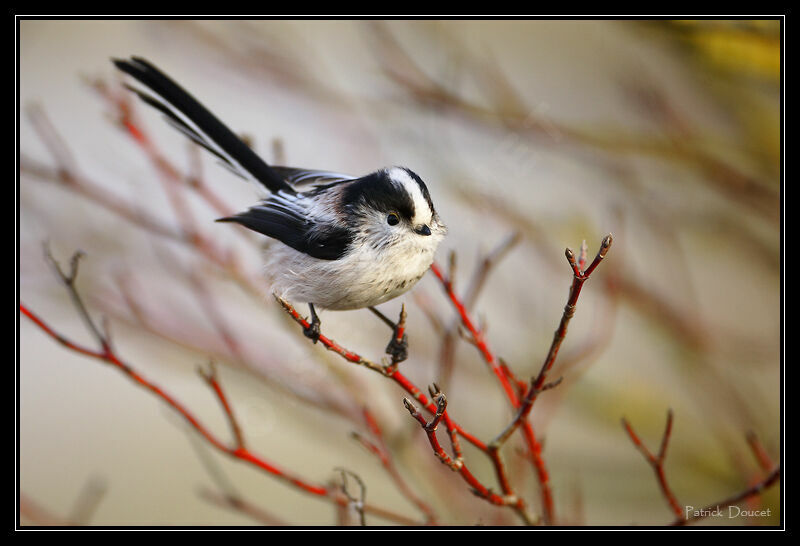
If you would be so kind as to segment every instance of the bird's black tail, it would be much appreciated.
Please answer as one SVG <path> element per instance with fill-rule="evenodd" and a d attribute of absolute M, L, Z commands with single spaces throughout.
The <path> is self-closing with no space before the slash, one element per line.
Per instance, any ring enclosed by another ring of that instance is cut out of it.
<path fill-rule="evenodd" d="M 171 124 L 195 142 L 219 158 L 225 165 L 238 174 L 248 173 L 270 191 L 294 193 L 293 188 L 288 184 L 265 162 L 238 137 L 197 100 L 169 77 L 143 58 L 133 57 L 129 60 L 112 60 L 117 68 L 129 75 L 158 95 L 164 102 L 155 97 L 135 88 L 130 87 L 144 102 L 162 112 Z"/>

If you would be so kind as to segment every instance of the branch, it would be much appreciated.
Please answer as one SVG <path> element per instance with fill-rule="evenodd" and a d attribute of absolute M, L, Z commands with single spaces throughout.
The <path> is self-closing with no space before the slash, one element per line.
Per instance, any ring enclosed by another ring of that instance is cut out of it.
<path fill-rule="evenodd" d="M 57 165 L 56 169 L 46 167 L 32 160 L 21 158 L 20 170 L 46 180 L 54 181 L 96 203 L 150 233 L 183 243 L 210 262 L 228 273 L 247 293 L 261 295 L 261 281 L 259 276 L 244 270 L 236 255 L 220 246 L 196 228 L 183 197 L 175 185 L 183 182 L 179 171 L 160 154 L 150 141 L 148 136 L 133 121 L 130 112 L 119 115 L 125 120 L 122 124 L 138 144 L 144 147 L 156 169 L 162 176 L 172 204 L 177 211 L 181 226 L 177 229 L 142 210 L 132 202 L 115 193 L 107 191 L 102 185 L 89 179 L 79 171 L 64 140 L 52 125 L 41 107 L 33 106 L 28 109 L 30 120 L 40 139 L 49 150 Z M 212 207 L 216 207 L 217 203 L 207 200 Z M 120 110 L 126 108 L 119 105 Z"/>
<path fill-rule="evenodd" d="M 570 320 L 574 316 L 578 299 L 583 285 L 606 255 L 613 241 L 613 237 L 610 233 L 603 240 L 600 248 L 592 263 L 586 270 L 582 269 L 586 259 L 586 247 L 585 240 L 581 247 L 580 262 L 576 263 L 574 253 L 568 247 L 565 252 L 568 261 L 573 271 L 573 282 L 570 289 L 569 297 L 549 350 L 538 375 L 532 378 L 526 394 L 513 421 L 506 428 L 490 445 L 490 449 L 499 449 L 528 416 L 536 399 L 540 393 L 560 384 L 563 378 L 551 383 L 545 383 L 548 372 L 552 369 L 567 331 Z"/>
<path fill-rule="evenodd" d="M 694 511 L 699 514 L 688 517 L 683 516 L 676 519 L 672 524 L 675 526 L 683 526 L 706 518 L 714 512 L 740 503 L 748 499 L 761 494 L 765 490 L 778 482 L 781 472 L 780 467 L 777 467 L 763 480 L 739 493 L 721 501 L 709 505 L 698 511 Z"/>
<path fill-rule="evenodd" d="M 521 239 L 520 231 L 514 231 L 505 238 L 493 249 L 481 257 L 464 294 L 462 300 L 466 309 L 471 310 L 474 306 L 490 274 L 501 260 L 516 246 Z M 457 336 L 463 333 L 460 319 L 454 319 L 443 334 L 440 347 L 439 378 L 442 385 L 448 385 L 454 368 Z M 455 280 L 456 261 L 456 253 L 451 251 L 447 276 L 451 283 Z M 474 343 L 471 339 L 467 339 L 472 343 Z"/>
<path fill-rule="evenodd" d="M 233 412 L 233 410 L 218 380 L 217 376 L 216 367 L 213 361 L 209 361 L 208 371 L 198 368 L 198 373 L 206 382 L 216 395 L 225 413 L 235 440 L 235 445 L 236 449 L 245 449 L 245 444 L 243 434 L 240 426 Z"/>
<path fill-rule="evenodd" d="M 746 439 L 761 469 L 765 472 L 769 472 L 775 467 L 774 463 L 759 439 L 755 432 L 751 431 L 746 434 Z"/>
<path fill-rule="evenodd" d="M 92 357 L 112 365 L 131 379 L 137 385 L 148 390 L 182 416 L 195 431 L 211 446 L 237 460 L 261 469 L 286 484 L 306 493 L 339 505 L 347 505 L 348 499 L 332 489 L 312 482 L 291 473 L 244 447 L 241 432 L 236 432 L 238 426 L 226 397 L 215 377 L 209 376 L 207 380 L 215 392 L 227 414 L 236 438 L 236 443 L 231 447 L 220 439 L 187 408 L 178 400 L 156 384 L 139 373 L 116 354 L 111 343 L 107 329 L 102 330 L 95 325 L 74 285 L 80 253 L 75 253 L 72 258 L 70 272 L 64 273 L 58 263 L 48 256 L 48 258 L 69 292 L 74 304 L 100 348 L 94 349 L 77 344 L 58 333 L 40 317 L 21 303 L 20 311 L 34 322 L 41 330 L 66 347 L 81 354 Z M 393 521 L 407 523 L 408 518 L 380 508 L 366 505 L 365 511 L 379 514 L 385 518 Z"/>
<path fill-rule="evenodd" d="M 340 472 L 342 481 L 341 490 L 348 500 L 348 506 L 352 507 L 359 516 L 359 520 L 360 526 L 366 526 L 365 514 L 364 511 L 366 491 L 366 485 L 359 475 L 349 470 L 341 468 L 334 469 Z M 359 497 L 354 496 L 349 492 L 347 477 L 349 474 L 357 483 L 359 487 Z"/>
<path fill-rule="evenodd" d="M 365 358 L 356 352 L 345 348 L 326 336 L 320 334 L 319 343 L 329 350 L 337 354 L 349 362 L 364 366 L 369 369 L 390 378 L 409 394 L 419 402 L 431 413 L 436 413 L 437 409 L 436 405 L 426 397 L 416 385 L 405 377 L 396 367 L 388 366 L 383 366 Z M 444 417 L 445 423 L 459 435 L 481 450 L 485 451 L 486 445 L 476 437 L 468 432 L 462 427 L 449 419 L 449 416 L 445 413 Z M 275 295 L 276 299 L 293 320 L 303 328 L 307 328 L 310 324 L 289 302 Z"/>
<path fill-rule="evenodd" d="M 673 413 L 671 409 L 667 412 L 667 420 L 659 451 L 657 455 L 652 454 L 649 449 L 645 446 L 628 421 L 623 417 L 622 424 L 631 440 L 643 455 L 655 472 L 660 488 L 672 511 L 678 520 L 684 519 L 684 515 L 680 505 L 670 487 L 666 478 L 664 470 L 664 462 L 667 448 L 671 435 L 673 420 Z"/>
<path fill-rule="evenodd" d="M 410 415 L 419 423 L 428 436 L 429 442 L 434 453 L 440 461 L 454 471 L 459 473 L 464 480 L 470 485 L 475 495 L 486 500 L 491 503 L 500 506 L 509 506 L 522 504 L 521 499 L 513 495 L 502 496 L 495 493 L 490 489 L 484 486 L 469 470 L 461 459 L 450 457 L 441 446 L 436 435 L 436 430 L 445 412 L 447 404 L 444 394 L 436 392 L 437 411 L 431 420 L 427 421 L 410 400 L 404 397 L 403 402 Z M 435 392 L 435 387 L 430 390 Z M 531 518 L 526 518 L 528 522 Z"/>
<path fill-rule="evenodd" d="M 459 472 L 464 480 L 469 484 L 476 495 L 496 505 L 503 506 L 512 506 L 526 524 L 531 524 L 535 521 L 526 513 L 524 500 L 511 493 L 510 486 L 504 489 L 505 496 L 498 495 L 482 484 L 465 466 L 458 437 L 462 436 L 482 451 L 487 452 L 487 445 L 468 433 L 450 418 L 446 410 L 446 399 L 435 385 L 429 389 L 430 400 L 391 363 L 383 366 L 366 359 L 357 353 L 347 349 L 320 333 L 319 341 L 325 348 L 336 353 L 349 362 L 361 365 L 392 379 L 424 406 L 434 416 L 429 424 L 409 399 L 404 398 L 404 404 L 413 417 L 423 424 L 434 452 L 440 460 L 453 470 Z M 454 456 L 448 455 L 438 442 L 435 431 L 440 423 L 444 423 L 448 432 Z M 305 329 L 309 326 L 308 320 L 301 316 L 289 302 L 275 295 L 276 299 L 286 311 L 292 319 Z M 397 335 L 395 330 L 393 340 Z"/>
<path fill-rule="evenodd" d="M 481 330 L 475 324 L 462 300 L 455 294 L 451 278 L 445 277 L 437 263 L 431 265 L 432 272 L 440 281 L 446 293 L 461 319 L 462 323 L 472 338 L 472 342 L 497 378 L 511 405 L 517 412 L 516 417 L 500 436 L 487 446 L 487 452 L 493 461 L 498 480 L 504 489 L 510 488 L 503 464 L 498 452 L 502 445 L 518 427 L 522 426 L 524 438 L 541 487 L 544 521 L 549 524 L 554 521 L 554 504 L 549 482 L 549 474 L 541 454 L 542 448 L 527 417 L 539 392 L 545 390 L 545 381 L 547 374 L 554 364 L 560 346 L 566 334 L 567 326 L 575 311 L 575 307 L 583 285 L 604 258 L 613 240 L 610 234 L 604 238 L 599 251 L 591 265 L 584 272 L 580 269 L 571 250 L 566 250 L 567 258 L 573 271 L 573 281 L 567 305 L 547 356 L 537 377 L 531 380 L 531 385 L 525 398 L 521 400 L 517 388 L 519 384 L 507 365 L 496 356 L 489 347 Z M 556 386 L 557 382 L 549 386 Z"/>
<path fill-rule="evenodd" d="M 218 492 L 208 488 L 202 488 L 197 492 L 201 498 L 211 503 L 243 515 L 263 525 L 274 526 L 286 526 L 290 524 L 248 501 L 238 497 Z"/>
<path fill-rule="evenodd" d="M 64 517 L 55 515 L 22 492 L 19 492 L 19 515 L 21 520 L 26 519 L 34 525 L 43 526 L 88 526 L 99 505 L 107 491 L 107 485 L 103 479 L 93 478 L 87 482 L 73 503 L 68 516 Z"/>
<path fill-rule="evenodd" d="M 402 494 L 425 515 L 427 523 L 431 525 L 435 525 L 438 519 L 432 508 L 419 496 L 412 490 L 398 470 L 395 465 L 389 449 L 383 437 L 382 431 L 373 415 L 365 408 L 363 412 L 364 418 L 372 436 L 378 441 L 377 445 L 366 438 L 358 432 L 353 432 L 352 436 L 368 450 L 379 458 L 381 463 Z"/>

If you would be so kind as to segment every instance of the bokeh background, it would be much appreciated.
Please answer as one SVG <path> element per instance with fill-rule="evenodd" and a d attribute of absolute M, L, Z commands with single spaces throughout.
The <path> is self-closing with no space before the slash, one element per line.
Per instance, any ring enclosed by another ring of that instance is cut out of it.
<path fill-rule="evenodd" d="M 78 283 L 93 313 L 108 317 L 117 349 L 131 364 L 183 401 L 225 438 L 225 417 L 195 369 L 213 357 L 253 450 L 317 483 L 337 480 L 337 466 L 356 471 L 367 484 L 367 499 L 421 522 L 421 513 L 400 494 L 374 457 L 350 437 L 365 430 L 359 411 L 364 404 L 377 415 L 403 475 L 446 525 L 517 525 L 513 512 L 489 506 L 435 459 L 417 423 L 408 417 L 399 388 L 308 343 L 267 294 L 249 290 L 189 245 L 152 233 L 114 211 L 114 204 L 131 205 L 174 231 L 180 228 L 170 184 L 123 128 L 114 101 L 126 96 L 109 58 L 141 55 L 168 71 L 272 162 L 359 174 L 392 164 L 408 165 L 424 178 L 450 232 L 436 259 L 444 266 L 456 252 L 455 287 L 463 293 L 482 257 L 517 233 L 519 238 L 492 270 L 474 305 L 495 351 L 523 378 L 538 372 L 565 304 L 572 275 L 562 252 L 586 242 L 591 257 L 609 231 L 616 240 L 606 260 L 587 283 L 552 377 L 565 377 L 561 386 L 540 396 L 532 415 L 551 475 L 558 523 L 581 525 L 663 525 L 673 520 L 651 469 L 626 436 L 619 419 L 626 416 L 652 450 L 657 450 L 669 407 L 676 416 L 665 469 L 678 501 L 698 508 L 732 495 L 764 477 L 745 437 L 753 432 L 776 464 L 781 454 L 781 202 L 780 21 L 136 21 L 22 20 L 19 24 L 20 175 L 19 194 L 19 275 L 21 300 L 66 335 L 91 340 L 41 254 L 44 240 L 63 263 L 76 248 L 87 252 Z M 115 370 L 65 351 L 22 316 L 19 323 L 19 477 L 24 523 L 71 522 L 105 525 L 256 525 L 260 521 L 216 502 L 220 492 L 234 491 L 282 523 L 325 526 L 350 521 L 329 505 L 206 448 L 176 415 Z M 511 418 L 500 389 L 472 346 L 452 334 L 455 315 L 431 274 L 412 293 L 381 307 L 393 317 L 407 303 L 411 354 L 402 371 L 421 387 L 436 380 L 447 393 L 452 416 L 488 442 Z M 185 178 L 198 178 L 235 210 L 251 205 L 257 191 L 190 147 L 152 111 L 131 102 L 134 117 Z M 323 331 L 350 348 L 378 360 L 388 338 L 384 326 L 366 310 L 322 313 Z M 200 233 L 235 253 L 249 279 L 258 278 L 258 248 L 233 226 L 212 223 L 219 215 L 197 191 L 181 189 Z M 517 490 L 539 511 L 539 488 L 516 443 L 504 449 Z M 770 509 L 770 517 L 704 520 L 703 524 L 774 525 L 780 522 L 779 485 L 743 507 Z M 493 484 L 493 472 L 482 454 L 466 449 L 467 461 L 485 483 Z M 58 175 L 66 167 L 81 177 L 77 187 Z M 392 524 L 369 516 L 369 525 Z M 110 191 L 104 206 L 95 197 Z"/>

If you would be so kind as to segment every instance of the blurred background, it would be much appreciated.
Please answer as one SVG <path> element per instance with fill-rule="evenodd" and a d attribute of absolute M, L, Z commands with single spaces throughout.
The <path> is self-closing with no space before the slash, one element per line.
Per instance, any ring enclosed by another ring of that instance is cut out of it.
<path fill-rule="evenodd" d="M 212 223 L 223 211 L 247 208 L 257 196 L 256 188 L 228 173 L 126 92 L 109 58 L 142 55 L 166 71 L 250 142 L 268 162 L 361 175 L 387 165 L 407 165 L 425 179 L 449 233 L 436 258 L 445 269 L 455 253 L 455 291 L 470 296 L 492 347 L 522 379 L 538 373 L 560 318 L 572 278 L 563 250 L 587 244 L 590 259 L 608 232 L 615 244 L 585 287 L 551 378 L 564 377 L 561 386 L 540 396 L 531 415 L 550 473 L 557 523 L 573 525 L 666 525 L 674 519 L 652 471 L 619 424 L 625 416 L 651 449 L 657 452 L 669 408 L 675 419 L 664 471 L 680 504 L 699 508 L 733 495 L 766 476 L 750 445 L 754 437 L 775 465 L 781 454 L 781 29 L 779 21 L 21 21 L 19 25 L 19 280 L 21 301 L 59 331 L 88 345 L 92 341 L 42 255 L 43 240 L 64 264 L 75 249 L 85 250 L 78 285 L 95 317 L 107 316 L 116 349 L 131 365 L 178 398 L 225 439 L 229 435 L 223 413 L 196 369 L 213 358 L 252 450 L 317 484 L 338 481 L 337 466 L 357 472 L 367 486 L 367 500 L 421 523 L 425 517 L 351 433 L 368 434 L 360 411 L 365 405 L 376 416 L 401 475 L 444 525 L 517 525 L 518 517 L 471 495 L 465 483 L 436 460 L 419 425 L 404 410 L 399 387 L 308 342 L 259 283 L 259 244 L 236 227 Z M 210 449 L 167 407 L 116 370 L 65 350 L 20 316 L 19 415 L 19 478 L 23 523 L 67 522 L 100 525 L 335 525 L 355 522 L 353 516 Z M 451 416 L 486 442 L 512 417 L 506 399 L 476 350 L 457 335 L 455 315 L 434 275 L 427 275 L 412 292 L 380 307 L 391 316 L 407 305 L 410 354 L 401 371 L 422 388 L 435 380 L 447 394 Z M 322 313 L 323 333 L 374 360 L 382 357 L 389 331 L 366 310 Z M 539 487 L 517 437 L 503 450 L 515 487 L 536 514 L 541 512 Z M 699 524 L 775 525 L 780 522 L 779 485 L 741 507 L 770 510 L 770 517 L 708 518 Z M 486 456 L 466 446 L 466 462 L 483 482 L 497 487 Z M 149 150 L 137 143 L 119 121 L 133 118 L 155 146 Z M 480 291 L 472 289 L 483 258 L 500 253 Z M 224 494 L 234 494 L 262 510 L 257 516 L 224 503 Z M 370 526 L 398 523 L 368 515 Z M 157 158 L 169 160 L 172 177 Z"/>

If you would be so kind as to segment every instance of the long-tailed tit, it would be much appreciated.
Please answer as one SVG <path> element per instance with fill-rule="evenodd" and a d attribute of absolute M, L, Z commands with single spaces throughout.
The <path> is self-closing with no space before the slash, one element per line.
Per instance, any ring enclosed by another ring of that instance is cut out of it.
<path fill-rule="evenodd" d="M 313 322 L 305 334 L 316 340 L 319 336 L 319 320 L 313 306 L 336 310 L 372 307 L 403 294 L 416 284 L 431 265 L 436 248 L 447 231 L 435 210 L 425 183 L 414 172 L 404 167 L 386 168 L 359 178 L 326 171 L 270 166 L 198 101 L 164 73 L 143 58 L 134 57 L 129 60 L 113 60 L 117 68 L 133 77 L 157 96 L 132 88 L 144 102 L 160 111 L 172 125 L 215 156 L 234 173 L 252 177 L 272 194 L 245 212 L 218 220 L 237 223 L 277 241 L 267 245 L 265 271 L 273 290 L 283 297 L 309 303 Z"/>

